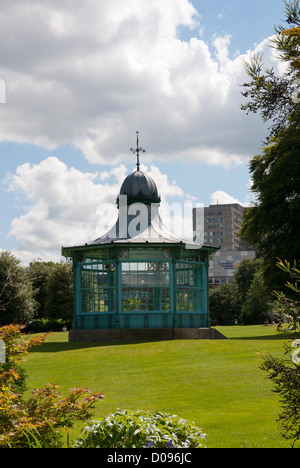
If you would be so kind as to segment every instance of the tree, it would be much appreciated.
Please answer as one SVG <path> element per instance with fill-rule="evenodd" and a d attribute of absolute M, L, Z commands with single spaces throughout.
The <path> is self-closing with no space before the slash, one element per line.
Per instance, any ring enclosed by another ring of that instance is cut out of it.
<path fill-rule="evenodd" d="M 52 269 L 56 267 L 54 262 L 44 262 L 40 260 L 35 260 L 29 264 L 28 274 L 33 287 L 34 292 L 34 296 L 36 303 L 36 308 L 34 318 L 37 319 L 41 319 L 46 317 L 47 288 L 48 277 Z"/>
<path fill-rule="evenodd" d="M 280 60 L 287 63 L 289 65 L 285 73 L 278 76 L 274 73 L 274 68 L 264 70 L 263 59 L 263 55 L 253 55 L 249 62 L 245 62 L 245 69 L 252 81 L 243 84 L 244 88 L 242 95 L 251 99 L 245 104 L 241 105 L 241 109 L 250 112 L 256 113 L 260 111 L 264 122 L 272 121 L 270 137 L 276 136 L 279 131 L 287 126 L 289 118 L 294 112 L 299 112 L 299 99 L 297 99 L 299 87 L 298 81 L 300 74 L 300 62 L 299 58 L 300 40 L 300 13 L 299 0 L 285 1 L 285 7 L 286 23 L 291 27 L 287 29 L 281 25 L 275 27 L 276 38 L 271 42 L 278 52 Z"/>
<path fill-rule="evenodd" d="M 223 325 L 233 323 L 237 320 L 245 321 L 248 323 L 259 323 L 261 320 L 254 311 L 248 314 L 249 310 L 246 315 L 241 316 L 243 307 L 248 299 L 250 305 L 250 299 L 252 295 L 256 295 L 255 286 L 253 286 L 251 296 L 249 296 L 250 289 L 255 277 L 258 272 L 262 272 L 263 262 L 261 259 L 253 259 L 255 260 L 244 259 L 235 272 L 233 280 L 231 283 L 225 283 L 211 290 L 210 291 L 210 311 L 212 321 Z M 262 303 L 265 298 L 268 297 L 264 288 L 258 288 L 262 295 Z M 259 287 L 262 283 L 258 280 Z"/>
<path fill-rule="evenodd" d="M 233 281 L 234 282 L 229 283 L 225 283 L 211 290 L 209 294 L 210 309 L 210 313 L 211 321 L 222 325 L 231 324 L 236 320 L 238 320 L 241 310 L 241 299 L 238 288 L 237 283 Z"/>
<path fill-rule="evenodd" d="M 264 149 L 263 157 L 257 156 L 251 161 L 250 166 L 253 182 L 252 190 L 257 194 L 257 204 L 249 209 L 246 213 L 242 231 L 242 235 L 254 244 L 259 255 L 268 261 L 269 270 L 274 271 L 277 258 L 285 258 L 291 261 L 295 258 L 299 258 L 300 246 L 300 240 L 297 232 L 300 209 L 300 162 L 299 158 L 300 144 L 299 125 L 299 118 L 287 128 L 281 131 L 279 137 L 273 139 L 272 144 Z"/>
<path fill-rule="evenodd" d="M 300 280 L 300 268 L 296 266 L 298 262 L 294 261 L 293 267 L 289 262 L 280 260 L 276 263 L 278 267 L 289 275 L 291 281 L 294 280 L 294 284 L 287 280 L 286 286 L 292 293 L 289 298 L 283 291 L 273 291 L 276 298 L 275 306 L 273 312 L 274 317 L 283 322 L 289 319 L 293 324 L 293 329 L 297 329 L 297 324 L 300 320 L 300 291 L 298 287 L 298 283 Z"/>
<path fill-rule="evenodd" d="M 298 231 L 298 223 L 300 212 L 300 114 L 288 127 L 280 131 L 279 135 L 263 150 L 263 155 L 254 157 L 249 164 L 253 182 L 252 190 L 257 196 L 257 202 L 246 211 L 240 235 L 254 246 L 258 255 L 264 259 L 266 275 L 270 289 L 277 289 L 282 283 L 284 278 L 275 267 L 278 258 L 284 258 L 290 261 L 300 257 L 300 239 Z"/>
<path fill-rule="evenodd" d="M 15 322 L 24 323 L 28 322 L 33 317 L 35 303 L 33 297 L 33 291 L 31 283 L 25 270 L 20 265 L 20 261 L 9 252 L 3 250 L 0 254 L 0 325 L 3 325 Z"/>
<path fill-rule="evenodd" d="M 249 288 L 246 295 L 245 300 L 242 306 L 241 314 L 240 318 L 242 322 L 246 325 L 251 324 L 256 324 L 263 323 L 270 315 L 272 298 L 266 287 L 262 269 L 259 269 L 254 275 L 253 279 Z"/>
<path fill-rule="evenodd" d="M 250 172 L 252 176 L 252 190 L 256 196 L 256 202 L 246 212 L 241 232 L 241 237 L 255 248 L 259 257 L 264 259 L 265 275 L 269 289 L 276 289 L 282 284 L 284 277 L 275 267 L 278 258 L 284 258 L 291 262 L 300 255 L 300 239 L 298 233 L 298 222 L 300 211 L 300 107 L 298 99 L 293 99 L 296 85 L 295 79 L 300 77 L 299 51 L 300 47 L 300 9 L 298 1 L 285 2 L 287 22 L 292 27 L 288 29 L 281 27 L 276 28 L 277 36 L 274 46 L 280 54 L 281 60 L 289 64 L 288 69 L 284 75 L 276 77 L 273 70 L 262 71 L 262 61 L 256 57 L 246 65 L 246 69 L 251 79 L 250 83 L 243 85 L 247 88 L 243 95 L 252 99 L 242 108 L 250 112 L 262 111 L 263 120 L 272 120 L 273 124 L 269 140 L 263 149 L 263 154 L 255 156 L 250 162 Z"/>
<path fill-rule="evenodd" d="M 244 303 L 254 277 L 257 271 L 262 270 L 263 266 L 263 261 L 257 258 L 253 260 L 247 259 L 243 260 L 235 272 L 234 276 L 234 280 L 237 284 L 239 293 L 240 294 L 241 302 Z"/>
<path fill-rule="evenodd" d="M 73 283 L 72 264 L 63 261 L 62 263 L 56 264 L 51 269 L 47 277 L 46 291 L 47 297 L 45 307 L 46 316 L 51 319 L 61 319 L 67 321 L 72 320 L 73 310 Z"/>

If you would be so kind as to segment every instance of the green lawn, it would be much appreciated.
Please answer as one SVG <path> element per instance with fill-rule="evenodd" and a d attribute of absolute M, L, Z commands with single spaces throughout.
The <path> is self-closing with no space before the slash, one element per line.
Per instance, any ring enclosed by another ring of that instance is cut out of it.
<path fill-rule="evenodd" d="M 225 340 L 186 340 L 117 344 L 85 343 L 68 343 L 68 333 L 56 333 L 50 336 L 42 346 L 34 348 L 26 358 L 25 365 L 28 375 L 28 392 L 51 382 L 60 385 L 64 393 L 74 387 L 86 387 L 93 391 L 102 391 L 105 395 L 105 399 L 97 404 L 94 419 L 107 415 L 118 408 L 159 410 L 186 418 L 202 428 L 207 435 L 207 448 L 271 448 L 289 447 L 289 443 L 280 436 L 276 421 L 279 409 L 278 397 L 272 390 L 272 383 L 266 378 L 267 374 L 259 369 L 259 351 L 267 351 L 278 356 L 284 356 L 283 339 L 277 335 L 274 327 L 252 326 L 244 327 L 217 327 L 229 339 Z M 78 434 L 78 427 L 70 436 Z"/>

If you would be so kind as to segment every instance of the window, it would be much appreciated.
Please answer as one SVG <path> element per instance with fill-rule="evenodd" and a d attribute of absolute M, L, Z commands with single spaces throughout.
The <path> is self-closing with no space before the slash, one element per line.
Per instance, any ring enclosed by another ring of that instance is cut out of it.
<path fill-rule="evenodd" d="M 105 263 L 99 263 L 83 264 L 81 268 L 81 291 L 82 313 L 92 313 L 113 312 L 115 309 L 115 295 L 114 291 L 115 281 L 115 266 L 113 262 Z"/>
<path fill-rule="evenodd" d="M 143 311 L 170 311 L 169 274 L 169 262 L 160 262 L 126 262 L 122 263 L 122 312 Z"/>
<path fill-rule="evenodd" d="M 181 263 L 176 263 L 176 300 L 177 312 L 198 312 L 202 310 L 202 290 L 203 286 L 202 273 L 202 266 L 196 264 L 180 262 Z"/>

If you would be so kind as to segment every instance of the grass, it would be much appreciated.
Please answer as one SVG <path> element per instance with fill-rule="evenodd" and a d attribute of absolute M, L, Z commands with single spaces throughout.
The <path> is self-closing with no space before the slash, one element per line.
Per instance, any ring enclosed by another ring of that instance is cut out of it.
<path fill-rule="evenodd" d="M 284 339 L 276 333 L 275 327 L 252 326 L 244 327 L 217 327 L 229 339 L 225 340 L 181 340 L 118 344 L 88 343 L 69 343 L 67 333 L 56 333 L 48 337 L 47 342 L 40 347 L 34 348 L 26 358 L 25 365 L 28 375 L 28 393 L 35 388 L 41 387 L 50 382 L 60 385 L 64 394 L 73 387 L 86 387 L 93 391 L 102 391 L 105 395 L 104 401 L 97 404 L 94 415 L 94 419 L 105 416 L 119 408 L 124 409 L 144 409 L 152 411 L 160 410 L 172 414 L 176 414 L 193 422 L 204 430 L 207 435 L 207 448 L 287 448 L 290 444 L 280 436 L 277 420 L 279 409 L 278 397 L 272 390 L 272 383 L 266 378 L 267 374 L 259 369 L 259 351 L 266 351 L 278 356 L 284 356 Z M 79 426 L 71 433 L 71 438 L 79 434 Z"/>

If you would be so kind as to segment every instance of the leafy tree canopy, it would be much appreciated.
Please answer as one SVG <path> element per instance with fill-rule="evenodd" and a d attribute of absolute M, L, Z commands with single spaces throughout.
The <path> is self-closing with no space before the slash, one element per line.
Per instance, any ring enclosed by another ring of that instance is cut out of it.
<path fill-rule="evenodd" d="M 264 68 L 263 59 L 263 55 L 253 55 L 249 62 L 245 62 L 245 70 L 252 81 L 243 84 L 244 90 L 242 93 L 243 96 L 250 99 L 247 103 L 241 105 L 241 109 L 246 111 L 255 113 L 260 112 L 264 122 L 272 121 L 270 137 L 275 136 L 280 130 L 288 125 L 289 118 L 295 112 L 299 112 L 300 104 L 300 100 L 298 96 L 300 85 L 298 81 L 300 77 L 300 61 L 299 57 L 300 45 L 300 13 L 299 0 L 294 1 L 285 1 L 285 8 L 286 22 L 289 27 L 281 25 L 275 27 L 275 32 L 276 36 L 271 45 L 277 50 L 279 59 L 288 65 L 284 74 L 276 75 L 274 68 Z"/>
<path fill-rule="evenodd" d="M 32 318 L 34 311 L 35 301 L 34 303 L 32 285 L 26 272 L 20 265 L 20 261 L 9 252 L 3 250 L 0 254 L 0 324 L 5 325 L 11 323 L 25 323 Z"/>
<path fill-rule="evenodd" d="M 262 154 L 254 156 L 250 162 L 250 171 L 253 183 L 252 190 L 256 196 L 256 202 L 247 210 L 241 232 L 243 240 L 250 243 L 256 250 L 258 255 L 265 260 L 265 276 L 270 289 L 276 289 L 282 285 L 284 281 L 283 274 L 276 269 L 277 258 L 284 258 L 288 261 L 299 259 L 300 251 L 300 241 L 298 227 L 298 222 L 300 211 L 300 103 L 300 99 L 295 98 L 295 90 L 300 88 L 300 64 L 299 60 L 300 44 L 300 11 L 299 0 L 286 2 L 286 21 L 290 28 L 280 27 L 276 29 L 277 36 L 273 45 L 279 53 L 281 60 L 288 63 L 287 71 L 282 76 L 276 76 L 273 69 L 263 71 L 261 58 L 254 57 L 246 67 L 252 82 L 244 85 L 246 90 L 243 95 L 252 99 L 242 108 L 248 112 L 261 111 L 264 120 L 272 120 L 273 124 L 268 143 L 264 146 Z"/>

